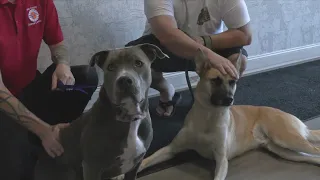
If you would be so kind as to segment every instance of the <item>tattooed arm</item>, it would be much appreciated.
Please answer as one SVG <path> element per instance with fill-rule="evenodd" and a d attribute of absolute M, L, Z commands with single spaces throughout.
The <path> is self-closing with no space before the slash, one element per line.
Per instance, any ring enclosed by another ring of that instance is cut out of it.
<path fill-rule="evenodd" d="M 51 52 L 52 58 L 52 60 L 56 65 L 57 63 L 56 68 L 52 76 L 52 89 L 56 89 L 57 87 L 58 80 L 60 80 L 63 84 L 68 85 L 74 85 L 75 81 L 75 79 L 71 71 L 70 64 L 70 57 L 66 46 L 62 40 L 61 42 L 54 45 L 50 45 L 49 47 Z"/>
<path fill-rule="evenodd" d="M 13 96 L 5 86 L 2 80 L 1 71 L 0 72 L 0 111 L 13 118 L 16 122 L 25 127 L 32 132 L 36 134 L 40 137 L 41 137 L 43 133 L 48 129 L 46 128 L 50 128 L 50 125 L 49 125 L 38 118 L 27 109 L 18 99 Z"/>
<path fill-rule="evenodd" d="M 4 84 L 2 80 L 1 71 L 0 72 L 0 111 L 9 116 L 18 123 L 32 132 L 38 136 L 42 140 L 42 144 L 48 154 L 52 157 L 59 156 L 62 154 L 63 150 L 62 145 L 58 142 L 59 136 L 59 128 L 66 126 L 62 124 L 60 125 L 52 126 L 48 124 L 41 120 L 32 113 L 15 97 L 11 94 Z"/>

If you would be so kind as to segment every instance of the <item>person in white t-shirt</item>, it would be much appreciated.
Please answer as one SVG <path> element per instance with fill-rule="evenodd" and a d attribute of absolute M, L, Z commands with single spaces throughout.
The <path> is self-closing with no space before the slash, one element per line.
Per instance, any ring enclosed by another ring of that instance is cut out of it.
<path fill-rule="evenodd" d="M 135 45 L 145 43 L 151 43 L 161 48 L 164 53 L 168 54 L 169 58 L 161 59 L 156 59 L 152 65 L 152 87 L 160 92 L 160 98 L 159 105 L 156 110 L 159 116 L 168 117 L 173 115 L 175 106 L 181 98 L 180 94 L 176 92 L 172 84 L 169 84 L 163 76 L 162 72 L 195 71 L 195 63 L 192 61 L 198 48 L 201 48 L 208 56 L 210 64 L 224 74 L 228 73 L 237 80 L 241 76 L 246 67 L 247 52 L 242 47 L 251 44 L 251 39 L 250 18 L 246 4 L 244 0 L 145 0 L 144 4 L 147 21 L 144 33 L 142 37 L 136 40 L 129 42 L 126 46 Z M 239 56 L 240 50 L 242 48 L 242 66 L 239 75 L 231 62 Z M 224 23 L 228 30 L 223 31 L 223 25 Z"/>

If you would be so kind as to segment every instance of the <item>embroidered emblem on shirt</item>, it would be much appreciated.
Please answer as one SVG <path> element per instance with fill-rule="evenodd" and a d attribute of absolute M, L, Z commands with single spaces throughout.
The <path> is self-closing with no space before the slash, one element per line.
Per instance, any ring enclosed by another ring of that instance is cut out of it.
<path fill-rule="evenodd" d="M 33 9 L 29 10 L 28 16 L 30 20 L 30 21 L 35 22 L 39 19 L 39 14 L 37 10 L 36 9 Z"/>
<path fill-rule="evenodd" d="M 201 11 L 200 15 L 199 13 L 197 24 L 199 25 L 202 25 L 206 22 L 210 20 L 210 15 L 207 7 L 204 7 Z"/>
<path fill-rule="evenodd" d="M 36 9 L 37 7 L 35 6 L 33 7 L 31 7 L 27 9 L 28 13 L 28 17 L 29 19 L 32 23 L 27 24 L 30 26 L 38 23 L 42 21 L 40 20 L 39 19 L 40 16 L 39 13 Z"/>

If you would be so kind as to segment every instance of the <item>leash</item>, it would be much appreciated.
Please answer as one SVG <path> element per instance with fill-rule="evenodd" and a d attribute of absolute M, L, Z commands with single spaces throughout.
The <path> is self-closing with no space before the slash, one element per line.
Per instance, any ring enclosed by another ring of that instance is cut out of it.
<path fill-rule="evenodd" d="M 89 94 L 83 89 L 91 88 L 95 88 L 97 86 L 83 85 L 65 85 L 60 81 L 58 81 L 57 86 L 57 88 L 58 90 L 66 92 L 67 91 L 79 91 L 85 94 Z"/>
<path fill-rule="evenodd" d="M 192 99 L 192 105 L 194 102 L 194 96 L 193 91 L 190 80 L 189 75 L 188 67 L 190 62 L 189 61 L 188 59 L 186 62 L 186 64 L 185 75 L 189 91 L 191 95 Z"/>
<path fill-rule="evenodd" d="M 194 102 L 194 97 L 193 90 L 191 84 L 189 75 L 189 71 L 188 68 L 190 63 L 189 60 L 186 60 L 185 71 L 185 77 L 187 82 L 188 88 L 192 98 L 192 105 Z M 183 29 L 180 29 L 181 31 L 185 33 L 185 34 L 191 38 L 191 37 L 188 32 L 181 30 Z"/>

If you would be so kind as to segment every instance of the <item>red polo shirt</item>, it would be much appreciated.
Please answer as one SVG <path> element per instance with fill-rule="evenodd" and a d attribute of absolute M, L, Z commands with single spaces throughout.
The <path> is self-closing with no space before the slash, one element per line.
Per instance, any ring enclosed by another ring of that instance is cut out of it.
<path fill-rule="evenodd" d="M 9 0 L 0 0 L 0 23 L 1 21 L 0 30 L 0 69 L 5 86 L 15 95 L 21 92 L 21 90 L 33 80 L 35 76 L 37 68 L 37 58 L 42 40 L 49 45 L 53 45 L 62 41 L 63 37 L 60 25 L 59 23 L 57 11 L 53 2 L 53 0 L 16 0 L 15 5 L 7 1 Z"/>

